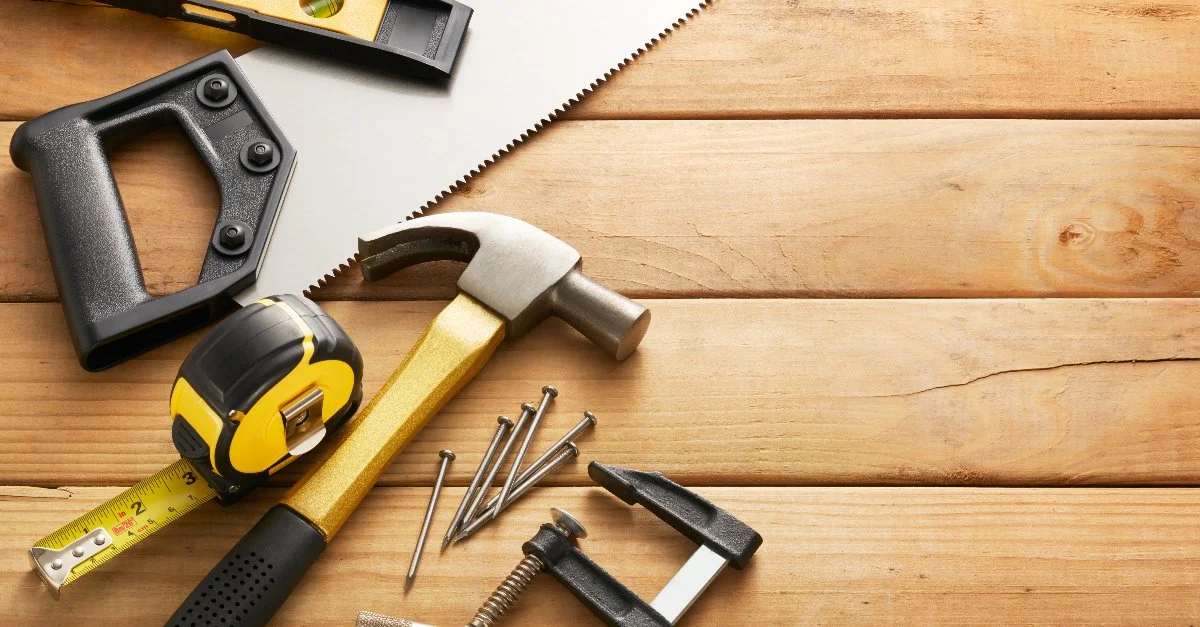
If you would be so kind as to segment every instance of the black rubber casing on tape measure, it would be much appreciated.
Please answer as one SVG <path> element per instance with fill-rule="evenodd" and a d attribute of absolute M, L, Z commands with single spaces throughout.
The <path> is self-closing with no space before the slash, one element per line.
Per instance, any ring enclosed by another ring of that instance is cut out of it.
<path fill-rule="evenodd" d="M 181 456 L 189 461 L 217 493 L 221 504 L 231 503 L 267 480 L 272 473 L 291 459 L 286 456 L 274 461 L 269 469 L 254 473 L 239 472 L 230 462 L 230 446 L 240 425 L 234 417 L 247 413 L 272 388 L 304 362 L 305 326 L 312 334 L 313 353 L 307 364 L 334 361 L 346 363 L 353 374 L 353 387 L 346 402 L 340 407 L 324 407 L 326 439 L 347 422 L 361 402 L 363 361 L 359 350 L 340 326 L 314 303 L 303 297 L 284 295 L 264 300 L 285 303 L 290 310 L 258 301 L 236 312 L 216 326 L 190 353 L 181 366 L 176 385 L 185 380 L 224 423 L 215 442 L 216 451 L 183 415 L 174 416 L 172 440 Z M 292 317 L 293 312 L 303 323 L 303 327 Z"/>
<path fill-rule="evenodd" d="M 244 34 L 262 41 L 385 71 L 421 78 L 444 79 L 450 77 L 473 12 L 470 7 L 455 0 L 387 0 L 375 39 L 371 41 L 333 31 L 279 18 L 216 0 L 100 0 L 106 4 L 159 16 L 193 22 Z M 196 7 L 228 17 L 221 19 L 202 14 Z"/>
<path fill-rule="evenodd" d="M 295 152 L 256 95 L 229 53 L 223 50 L 108 97 L 62 108 L 21 124 L 11 139 L 10 152 L 14 164 L 32 175 L 38 207 L 60 297 L 80 363 L 88 370 L 104 369 L 203 326 L 235 306 L 233 296 L 254 282 L 295 161 Z M 132 234 L 109 162 L 108 151 L 165 124 L 178 125 L 211 171 L 220 191 L 221 207 L 196 285 L 157 299 L 147 292 Z M 247 152 L 261 143 L 267 148 L 252 156 Z"/>

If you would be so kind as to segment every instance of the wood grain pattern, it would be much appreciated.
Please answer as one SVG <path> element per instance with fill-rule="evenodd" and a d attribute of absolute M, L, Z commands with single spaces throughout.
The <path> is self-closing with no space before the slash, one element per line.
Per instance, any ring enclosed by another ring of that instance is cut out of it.
<path fill-rule="evenodd" d="M 382 479 L 385 485 L 421 485 L 438 450 L 449 446 L 461 455 L 450 482 L 464 486 L 495 428 L 495 415 L 514 412 L 549 382 L 562 391 L 534 445 L 540 451 L 591 409 L 601 424 L 579 442 L 587 459 L 620 459 L 633 467 L 658 469 L 689 483 L 753 485 L 871 484 L 928 485 L 1196 484 L 1200 476 L 1200 331 L 1200 301 L 1185 300 L 953 300 L 925 301 L 759 300 L 649 301 L 655 320 L 638 354 L 619 365 L 559 321 L 548 321 L 519 341 L 503 345 L 488 366 L 420 434 Z M 56 304 L 0 305 L 0 403 L 0 476 L 12 485 L 128 485 L 176 459 L 165 415 L 171 382 L 192 341 L 177 342 L 111 371 L 87 374 L 76 365 Z M 374 394 L 442 303 L 360 302 L 325 303 L 365 352 L 367 394 Z M 555 485 L 587 483 L 581 466 L 553 478 Z"/>
<path fill-rule="evenodd" d="M 698 488 L 699 492 L 751 524 L 764 535 L 764 544 L 745 571 L 727 569 L 686 616 L 686 625 L 933 624 L 1093 624 L 1188 624 L 1200 608 L 1193 592 L 1200 583 L 1200 494 L 1196 490 L 940 489 L 852 488 Z M 364 608 L 442 625 L 462 625 L 520 558 L 520 547 L 548 517 L 548 507 L 565 507 L 580 517 L 590 534 L 580 547 L 643 597 L 652 598 L 695 546 L 641 508 L 630 508 L 598 489 L 552 488 L 536 492 L 474 540 L 441 554 L 427 549 L 414 590 L 402 596 L 403 574 L 428 496 L 428 488 L 383 488 L 374 490 L 285 605 L 272 625 L 349 625 Z M 113 489 L 76 488 L 0 497 L 0 614 L 20 624 L 64 624 L 86 616 L 90 625 L 159 624 L 218 559 L 279 494 L 261 493 L 230 509 L 208 504 L 65 592 L 63 600 L 52 602 L 26 564 L 23 551 L 44 532 L 116 493 Z M 504 625 L 601 625 L 547 575 L 535 580 Z M 433 529 L 443 529 L 461 492 L 458 488 L 446 492 Z"/>
<path fill-rule="evenodd" d="M 439 205 L 437 211 L 472 210 L 508 213 L 556 233 L 583 253 L 589 274 L 634 297 L 758 297 L 1195 296 L 1200 286 L 1200 121 L 827 120 L 823 121 L 644 121 L 568 122 L 554 126 Z M 130 204 L 150 290 L 169 294 L 192 284 L 217 200 L 204 168 L 185 142 L 161 135 L 122 155 L 117 166 L 122 192 Z M 51 300 L 56 296 L 27 174 L 0 160 L 0 219 L 15 236 L 0 243 L 0 301 Z M 319 294 L 321 298 L 450 298 L 458 266 L 446 264 L 408 272 L 367 288 L 352 273 Z M 16 124 L 0 124 L 0 141 L 5 143 Z M 355 242 L 346 242 L 347 257 L 355 251 Z"/>
<path fill-rule="evenodd" d="M 1057 0 L 1003 5 L 975 0 L 855 0 L 830 2 L 715 0 L 710 8 L 670 38 L 670 43 L 627 69 L 572 114 L 578 118 L 667 117 L 743 118 L 748 117 L 1087 117 L 1092 118 L 1195 117 L 1200 110 L 1191 94 L 1200 84 L 1200 42 L 1194 37 L 1200 6 L 1194 1 L 1155 3 L 1142 0 Z"/>
<path fill-rule="evenodd" d="M 56 108 L 110 94 L 148 79 L 222 48 L 236 55 L 254 48 L 253 40 L 210 27 L 162 19 L 85 0 L 75 2 L 64 0 L 17 0 L 0 3 L 0 68 L 0 119 L 27 119 Z"/>
<path fill-rule="evenodd" d="M 653 517 L 588 487 L 583 461 L 594 459 L 668 473 L 757 527 L 766 543 L 747 571 L 725 573 L 687 617 L 686 624 L 1195 624 L 1200 613 L 1200 491 L 1200 400 L 1200 138 L 1200 121 L 1108 118 L 1200 118 L 1200 1 L 1070 0 L 991 4 L 977 0 L 713 0 L 710 8 L 572 109 L 566 117 L 439 205 L 437 211 L 480 210 L 512 214 L 560 235 L 584 254 L 590 275 L 651 305 L 655 321 L 640 353 L 616 365 L 562 323 L 551 321 L 506 347 L 396 461 L 273 624 L 349 624 L 363 608 L 444 625 L 461 624 L 520 558 L 519 549 L 554 506 L 570 508 L 590 527 L 584 549 L 643 596 L 652 597 L 693 547 Z M 27 176 L 0 160 L 0 308 L 0 584 L 0 624 L 157 624 L 283 491 L 266 488 L 234 508 L 204 507 L 51 602 L 23 555 L 33 541 L 118 492 L 174 459 L 165 412 L 171 381 L 194 336 L 101 374 L 80 370 L 66 335 Z M 239 54 L 257 45 L 247 38 L 76 0 L 11 0 L 0 5 L 0 120 L 18 120 L 121 89 L 224 46 Z M 402 578 L 442 447 L 459 453 L 433 529 L 442 531 L 501 411 L 511 413 L 547 382 L 563 390 L 534 446 L 540 450 L 590 408 L 601 424 L 579 440 L 584 459 L 569 466 L 464 547 L 427 554 L 414 592 L 401 595 Z M 159 134 L 114 158 L 151 293 L 166 294 L 192 284 L 218 198 L 179 138 Z M 434 264 L 367 287 L 349 273 L 316 293 L 367 353 L 367 393 L 372 395 L 450 294 L 459 265 Z M 541 576 L 506 624 L 597 624 L 567 592 Z M 975 300 L 838 300 L 871 297 L 981 297 Z M 6 146 L 17 122 L 0 122 L 0 144 Z M 1077 295 L 1069 301 L 1010 298 Z M 302 463 L 276 481 L 294 481 Z"/>
<path fill-rule="evenodd" d="M 713 0 L 711 7 L 588 99 L 570 115 L 580 118 L 677 117 L 1070 117 L 1195 117 L 1200 111 L 1194 96 L 1200 89 L 1200 40 L 1194 37 L 1200 6 L 1192 0 L 1164 4 L 1133 0 L 1056 0 L 1001 6 L 975 0 L 856 0 L 812 3 L 789 0 Z M 11 0 L 0 5 L 0 68 L 0 119 L 25 119 L 63 105 L 105 95 L 161 73 L 223 46 L 238 54 L 254 46 L 251 40 L 213 29 L 163 21 L 86 2 Z"/>

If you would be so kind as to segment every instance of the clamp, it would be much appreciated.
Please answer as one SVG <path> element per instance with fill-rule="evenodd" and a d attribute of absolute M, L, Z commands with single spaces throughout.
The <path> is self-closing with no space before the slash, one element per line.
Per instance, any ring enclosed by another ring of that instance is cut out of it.
<path fill-rule="evenodd" d="M 631 506 L 638 503 L 700 546 L 651 602 L 647 603 L 577 548 L 567 533 L 556 525 L 544 524 L 533 538 L 523 545 L 524 553 L 539 557 L 544 569 L 609 626 L 616 627 L 667 627 L 675 624 L 728 564 L 742 570 L 762 543 L 761 535 L 729 513 L 656 472 L 642 472 L 592 461 L 587 472 L 595 482 Z"/>

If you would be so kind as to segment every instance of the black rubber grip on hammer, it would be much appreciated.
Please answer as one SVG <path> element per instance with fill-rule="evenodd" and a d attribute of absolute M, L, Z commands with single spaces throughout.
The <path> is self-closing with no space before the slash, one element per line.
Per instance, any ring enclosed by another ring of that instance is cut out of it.
<path fill-rule="evenodd" d="M 320 532 L 301 516 L 285 506 L 276 504 L 209 573 L 166 623 L 167 627 L 197 627 L 220 626 L 257 627 L 267 624 L 327 545 Z"/>
<path fill-rule="evenodd" d="M 593 462 L 589 464 L 588 473 L 592 480 L 630 505 L 640 504 L 688 538 L 720 555 L 736 568 L 742 569 L 762 544 L 762 537 L 748 525 L 696 494 L 673 482 L 659 472 L 645 472 Z"/>

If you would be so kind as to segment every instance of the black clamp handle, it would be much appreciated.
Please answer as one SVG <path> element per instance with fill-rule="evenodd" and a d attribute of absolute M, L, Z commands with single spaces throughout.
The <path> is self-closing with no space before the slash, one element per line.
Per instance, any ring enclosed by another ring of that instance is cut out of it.
<path fill-rule="evenodd" d="M 588 474 L 591 479 L 629 505 L 641 505 L 697 544 L 708 548 L 725 559 L 736 568 L 742 569 L 762 544 L 762 536 L 742 521 L 698 495 L 673 482 L 659 472 L 645 472 L 594 462 L 589 463 Z"/>
<path fill-rule="evenodd" d="M 235 306 L 233 296 L 254 282 L 295 160 L 295 152 L 269 114 L 228 52 L 220 51 L 111 96 L 59 109 L 22 124 L 11 139 L 10 152 L 14 164 L 32 175 L 36 198 L 60 296 L 80 363 L 88 370 L 101 370 L 199 328 Z M 165 124 L 178 124 L 197 150 L 218 183 L 222 205 L 196 286 L 156 299 L 147 293 L 131 231 L 108 159 L 109 150 Z"/>

